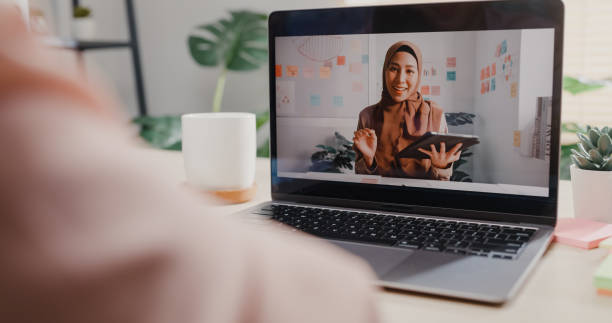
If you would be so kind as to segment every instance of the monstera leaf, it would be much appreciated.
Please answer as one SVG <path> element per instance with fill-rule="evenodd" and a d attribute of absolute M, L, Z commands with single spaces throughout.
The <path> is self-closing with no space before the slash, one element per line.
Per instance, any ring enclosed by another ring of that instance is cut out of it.
<path fill-rule="evenodd" d="M 203 66 L 217 66 L 221 64 L 228 70 L 242 71 L 258 69 L 268 59 L 267 40 L 267 15 L 246 11 L 231 11 L 229 19 L 221 19 L 215 23 L 200 25 L 188 38 L 189 49 L 194 61 Z M 201 36 L 199 30 L 204 30 L 209 33 L 210 37 Z"/>

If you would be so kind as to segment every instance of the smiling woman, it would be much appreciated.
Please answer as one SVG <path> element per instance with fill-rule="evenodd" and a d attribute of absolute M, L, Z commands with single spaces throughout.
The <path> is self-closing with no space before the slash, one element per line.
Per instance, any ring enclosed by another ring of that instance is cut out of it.
<path fill-rule="evenodd" d="M 353 138 L 354 148 L 357 153 L 355 172 L 359 174 L 375 174 L 391 177 L 405 177 L 444 180 L 449 180 L 452 174 L 452 163 L 460 158 L 460 143 L 446 151 L 445 143 L 441 143 L 439 152 L 432 144 L 431 150 L 420 150 L 429 157 L 423 159 L 411 158 L 399 158 L 398 153 L 428 132 L 448 133 L 443 111 L 435 102 L 424 100 L 419 91 L 422 72 L 422 57 L 420 49 L 410 42 L 403 41 L 393 44 L 387 51 L 383 68 L 383 89 L 380 101 L 376 104 L 365 108 L 360 112 L 358 126 Z"/>

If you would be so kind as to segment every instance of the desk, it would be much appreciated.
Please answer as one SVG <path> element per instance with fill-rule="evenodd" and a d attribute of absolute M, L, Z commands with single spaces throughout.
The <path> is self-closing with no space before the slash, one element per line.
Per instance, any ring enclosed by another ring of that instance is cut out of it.
<path fill-rule="evenodd" d="M 592 275 L 606 255 L 606 251 L 597 249 L 588 251 L 564 245 L 553 243 L 518 293 L 514 300 L 500 306 L 485 305 L 471 302 L 405 292 L 389 291 L 378 292 L 378 304 L 384 323 L 399 322 L 477 322 L 496 323 L 521 321 L 526 322 L 609 322 L 612 318 L 612 297 L 597 295 L 592 283 Z M 256 169 L 257 194 L 254 200 L 244 204 L 214 207 L 221 214 L 230 214 L 270 199 L 270 166 L 269 159 L 258 159 Z M 167 165 L 168 172 L 177 179 L 177 184 L 184 182 L 182 154 L 174 152 L 156 151 L 152 156 Z M 573 217 L 571 186 L 570 181 L 561 181 L 559 198 L 560 204 L 559 217 Z"/>

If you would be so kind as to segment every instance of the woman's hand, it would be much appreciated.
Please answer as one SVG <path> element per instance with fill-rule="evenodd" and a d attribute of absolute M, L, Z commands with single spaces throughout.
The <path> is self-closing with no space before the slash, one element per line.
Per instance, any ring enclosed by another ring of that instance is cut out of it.
<path fill-rule="evenodd" d="M 462 147 L 462 143 L 456 144 L 452 149 L 447 152 L 445 142 L 440 142 L 440 152 L 438 152 L 434 144 L 429 145 L 431 149 L 430 151 L 420 148 L 418 150 L 423 153 L 429 156 L 434 167 L 442 169 L 446 168 L 455 161 L 459 160 L 461 152 L 460 149 Z"/>
<path fill-rule="evenodd" d="M 373 163 L 377 145 L 377 137 L 375 132 L 373 129 L 363 128 L 365 129 L 360 129 L 354 132 L 354 136 L 353 141 L 355 146 L 361 153 L 366 163 L 367 167 L 371 167 Z"/>

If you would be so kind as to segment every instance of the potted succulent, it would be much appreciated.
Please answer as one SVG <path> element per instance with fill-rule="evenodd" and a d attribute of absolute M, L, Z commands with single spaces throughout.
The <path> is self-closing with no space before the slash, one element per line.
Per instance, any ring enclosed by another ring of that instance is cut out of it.
<path fill-rule="evenodd" d="M 601 128 L 587 126 L 586 131 L 577 133 L 579 140 L 577 147 L 579 149 L 572 149 L 572 153 L 571 158 L 574 164 L 570 167 L 573 190 L 575 217 L 587 218 L 593 220 L 608 222 L 612 222 L 612 128 L 607 127 Z"/>
<path fill-rule="evenodd" d="M 72 34 L 74 38 L 78 40 L 89 39 L 93 38 L 96 29 L 95 22 L 93 19 L 91 9 L 87 7 L 81 6 L 76 6 L 73 11 L 72 30 Z"/>

